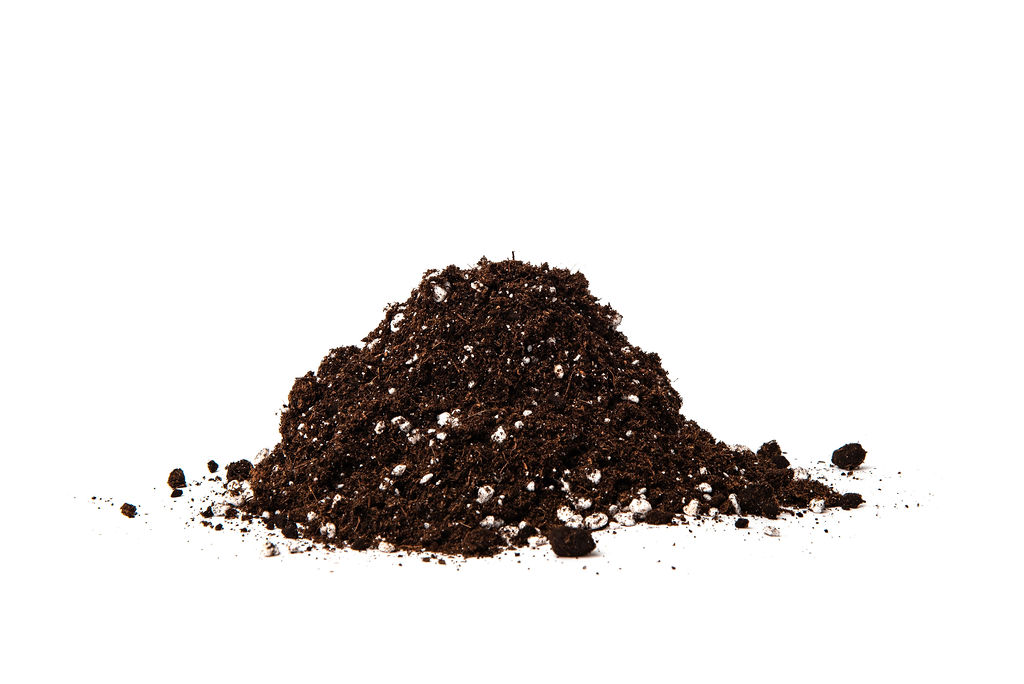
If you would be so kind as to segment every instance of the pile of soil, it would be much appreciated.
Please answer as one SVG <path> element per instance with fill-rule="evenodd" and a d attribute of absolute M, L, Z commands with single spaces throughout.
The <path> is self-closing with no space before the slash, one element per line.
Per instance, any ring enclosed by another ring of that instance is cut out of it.
<path fill-rule="evenodd" d="M 725 514 L 774 518 L 785 509 L 850 505 L 836 491 L 792 468 L 775 441 L 753 450 L 725 445 L 682 414 L 680 396 L 671 385 L 657 354 L 640 350 L 619 331 L 620 315 L 591 295 L 583 274 L 516 261 L 480 261 L 474 268 L 429 271 L 404 303 L 388 305 L 382 322 L 358 345 L 330 351 L 317 369 L 296 380 L 281 416 L 279 445 L 259 459 L 228 465 L 228 486 L 244 511 L 286 534 L 354 548 L 404 549 L 487 556 L 504 548 L 527 545 L 546 535 L 570 556 L 590 551 L 589 532 L 614 522 L 626 526 L 646 521 L 665 525 L 691 516 Z"/>

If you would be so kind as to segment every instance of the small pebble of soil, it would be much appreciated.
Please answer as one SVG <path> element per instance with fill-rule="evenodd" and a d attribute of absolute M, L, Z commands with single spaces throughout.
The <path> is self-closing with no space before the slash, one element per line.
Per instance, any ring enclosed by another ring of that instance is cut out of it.
<path fill-rule="evenodd" d="M 247 480 L 251 475 L 253 468 L 253 464 L 248 460 L 245 459 L 228 464 L 226 471 L 228 480 Z"/>
<path fill-rule="evenodd" d="M 738 518 L 735 523 L 735 527 L 739 529 L 746 529 L 749 525 L 749 520 L 745 518 Z"/>
<path fill-rule="evenodd" d="M 776 468 L 784 469 L 790 466 L 788 459 L 784 456 L 781 448 L 775 440 L 772 440 L 763 444 L 757 452 L 757 456 L 768 461 Z"/>
<path fill-rule="evenodd" d="M 120 511 L 125 517 L 132 518 L 136 517 L 137 509 L 135 505 L 129 503 L 125 503 L 121 506 Z"/>
<path fill-rule="evenodd" d="M 201 516 L 208 519 L 213 517 L 214 513 L 213 514 L 212 506 L 208 506 L 207 508 L 200 513 Z"/>
<path fill-rule="evenodd" d="M 656 525 L 668 525 L 672 523 L 673 515 L 667 511 L 656 509 L 649 512 L 644 520 L 647 524 Z"/>
<path fill-rule="evenodd" d="M 844 510 L 848 510 L 859 507 L 864 501 L 863 497 L 858 493 L 847 493 L 840 496 L 839 504 Z"/>
<path fill-rule="evenodd" d="M 208 471 L 212 474 L 218 472 L 219 466 L 217 462 L 213 460 L 209 460 L 207 464 Z"/>
<path fill-rule="evenodd" d="M 182 496 L 183 494 L 183 490 L 177 488 L 172 490 L 171 495 L 170 493 L 171 498 L 177 498 Z"/>
<path fill-rule="evenodd" d="M 552 549 L 557 556 L 564 557 L 579 557 L 587 555 L 597 547 L 590 531 L 580 528 L 572 528 L 564 526 L 559 526 L 551 529 L 547 535 Z"/>
<path fill-rule="evenodd" d="M 845 470 L 852 470 L 858 468 L 865 460 L 866 452 L 860 443 L 850 443 L 834 451 L 831 459 L 833 464 Z"/>
<path fill-rule="evenodd" d="M 173 489 L 181 488 L 185 487 L 187 483 L 183 470 L 180 468 L 175 468 L 170 473 L 167 480 L 167 484 Z"/>

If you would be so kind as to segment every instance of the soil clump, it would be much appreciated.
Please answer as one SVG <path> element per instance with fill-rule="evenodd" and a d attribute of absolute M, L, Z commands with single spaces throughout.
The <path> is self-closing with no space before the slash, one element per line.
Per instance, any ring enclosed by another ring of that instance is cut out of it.
<path fill-rule="evenodd" d="M 853 470 L 859 467 L 865 460 L 866 456 L 866 452 L 860 443 L 851 443 L 845 445 L 834 451 L 831 459 L 833 464 L 845 470 Z"/>

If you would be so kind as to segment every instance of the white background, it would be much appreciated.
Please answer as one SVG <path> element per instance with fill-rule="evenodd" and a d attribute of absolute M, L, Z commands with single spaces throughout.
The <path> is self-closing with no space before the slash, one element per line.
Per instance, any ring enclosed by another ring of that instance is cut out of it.
<path fill-rule="evenodd" d="M 454 3 L 37 2 L 0 6 L 0 245 L 3 451 L 8 534 L 0 664 L 17 682 L 72 676 L 81 681 L 242 679 L 576 680 L 844 681 L 958 676 L 1012 678 L 1009 656 L 1020 644 L 1020 527 L 1015 512 L 1021 460 L 1021 248 L 1024 135 L 1024 16 L 1017 2 Z M 183 530 L 184 514 L 166 501 L 166 471 L 179 464 L 196 477 L 209 457 L 225 463 L 275 443 L 276 415 L 292 383 L 332 347 L 357 342 L 427 269 L 508 256 L 583 270 L 596 293 L 621 311 L 630 341 L 660 353 L 692 417 L 726 441 L 755 445 L 775 437 L 797 464 L 813 464 L 847 441 L 864 442 L 873 469 L 860 476 L 868 507 L 829 519 L 843 534 L 824 537 L 806 520 L 774 540 L 728 530 L 632 530 L 607 541 L 587 572 L 576 562 L 494 560 L 445 566 L 355 554 L 264 559 L 232 535 Z M 91 503 L 91 495 L 140 502 L 147 515 L 132 522 Z"/>

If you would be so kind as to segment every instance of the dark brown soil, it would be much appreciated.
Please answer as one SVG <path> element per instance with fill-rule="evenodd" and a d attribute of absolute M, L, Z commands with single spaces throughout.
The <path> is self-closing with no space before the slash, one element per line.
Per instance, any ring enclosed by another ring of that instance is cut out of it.
<path fill-rule="evenodd" d="M 219 466 L 217 462 L 213 460 L 209 460 L 207 464 L 208 471 L 212 474 L 218 472 Z"/>
<path fill-rule="evenodd" d="M 834 451 L 832 457 L 832 463 L 837 466 L 846 470 L 853 470 L 860 466 L 865 460 L 866 456 L 866 452 L 862 446 L 858 443 L 850 443 Z"/>
<path fill-rule="evenodd" d="M 591 532 L 585 529 L 575 528 L 564 526 L 556 526 L 548 530 L 548 536 L 552 549 L 557 556 L 566 557 L 578 557 L 587 555 L 596 548 Z"/>
<path fill-rule="evenodd" d="M 670 525 L 673 521 L 673 515 L 666 511 L 658 509 L 657 510 L 653 510 L 643 519 L 646 524 L 655 525 Z"/>
<path fill-rule="evenodd" d="M 173 489 L 184 488 L 187 483 L 183 470 L 180 468 L 175 468 L 170 473 L 167 480 L 167 485 Z"/>
<path fill-rule="evenodd" d="M 618 329 L 619 315 L 592 295 L 583 274 L 510 260 L 496 263 L 483 260 L 474 268 L 428 272 L 406 302 L 386 307 L 384 320 L 357 346 L 336 347 L 313 371 L 296 380 L 281 415 L 279 445 L 254 465 L 244 460 L 227 466 L 227 480 L 251 480 L 252 494 L 243 509 L 286 534 L 359 549 L 377 548 L 381 542 L 410 550 L 479 555 L 528 544 L 541 528 L 548 536 L 569 534 L 553 530 L 603 527 L 609 517 L 662 524 L 712 512 L 775 517 L 783 510 L 804 508 L 815 497 L 839 507 L 840 495 L 817 480 L 797 479 L 778 443 L 768 442 L 757 451 L 727 446 L 682 414 L 680 396 L 672 386 L 658 356 L 632 345 Z"/>
<path fill-rule="evenodd" d="M 179 489 L 173 489 L 170 495 L 172 499 L 173 498 L 177 498 L 182 496 L 183 494 L 183 490 Z"/>
<path fill-rule="evenodd" d="M 762 445 L 756 454 L 760 458 L 767 459 L 776 468 L 787 468 L 791 465 L 787 458 L 783 455 L 783 451 L 776 441 L 772 440 Z"/>
<path fill-rule="evenodd" d="M 132 518 L 136 517 L 137 512 L 137 508 L 135 505 L 128 503 L 123 503 L 120 509 L 121 512 L 125 517 Z"/>
<path fill-rule="evenodd" d="M 227 480 L 248 480 L 253 470 L 253 464 L 249 461 L 244 459 L 229 464 L 226 469 Z"/>
<path fill-rule="evenodd" d="M 849 510 L 858 507 L 864 503 L 863 497 L 857 493 L 846 493 L 841 496 L 839 502 L 839 506 L 846 510 Z"/>

